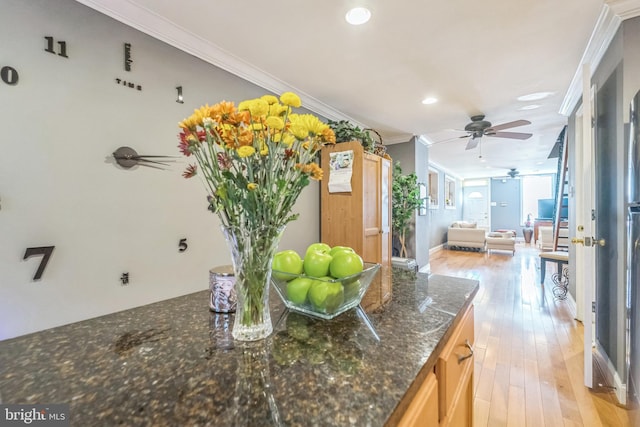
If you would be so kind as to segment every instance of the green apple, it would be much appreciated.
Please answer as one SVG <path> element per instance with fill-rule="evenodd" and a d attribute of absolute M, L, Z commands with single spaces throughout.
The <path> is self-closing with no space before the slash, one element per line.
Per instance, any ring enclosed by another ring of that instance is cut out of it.
<path fill-rule="evenodd" d="M 309 251 L 306 255 L 303 261 L 303 269 L 305 274 L 309 276 L 319 278 L 317 277 L 327 276 L 329 273 L 329 267 L 333 257 L 327 253 L 320 252 L 316 251 Z"/>
<path fill-rule="evenodd" d="M 314 280 L 306 277 L 297 277 L 287 283 L 287 286 L 286 290 L 287 294 L 287 298 L 292 302 L 296 304 L 304 304 L 307 300 L 307 295 L 310 287 L 313 281 Z"/>
<path fill-rule="evenodd" d="M 330 266 L 330 275 L 336 278 L 341 278 L 353 275 L 362 272 L 364 266 L 362 258 L 354 252 L 338 252 L 332 259 Z"/>
<path fill-rule="evenodd" d="M 343 246 L 333 246 L 329 252 L 329 253 L 331 256 L 335 256 L 338 252 L 346 251 L 347 252 L 355 252 L 351 247 Z"/>
<path fill-rule="evenodd" d="M 305 258 L 310 252 L 318 252 L 329 253 L 331 249 L 331 248 L 328 244 L 322 243 L 313 243 L 307 247 L 305 254 Z"/>
<path fill-rule="evenodd" d="M 344 290 L 342 284 L 339 282 L 333 282 L 318 280 L 314 280 L 310 287 L 308 295 L 309 300 L 316 309 L 323 312 L 331 313 L 336 311 L 344 301 Z"/>
<path fill-rule="evenodd" d="M 290 280 L 295 277 L 291 275 L 298 275 L 303 273 L 303 261 L 297 252 L 293 250 L 284 250 L 275 254 L 272 263 L 272 269 L 277 271 L 273 272 L 274 277 L 280 280 Z M 279 272 L 286 273 L 290 274 L 282 274 Z"/>

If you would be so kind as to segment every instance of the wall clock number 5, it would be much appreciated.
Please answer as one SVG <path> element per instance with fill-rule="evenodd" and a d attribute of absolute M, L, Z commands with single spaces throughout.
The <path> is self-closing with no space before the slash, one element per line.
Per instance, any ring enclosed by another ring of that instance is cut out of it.
<path fill-rule="evenodd" d="M 39 255 L 44 255 L 37 270 L 33 278 L 34 281 L 40 279 L 45 269 L 53 251 L 56 246 L 46 246 L 44 247 L 37 247 L 27 248 L 24 255 L 23 260 L 25 260 L 29 257 Z"/>
<path fill-rule="evenodd" d="M 179 252 L 185 252 L 188 247 L 187 242 L 186 244 L 187 239 L 185 238 L 181 238 L 179 242 Z"/>

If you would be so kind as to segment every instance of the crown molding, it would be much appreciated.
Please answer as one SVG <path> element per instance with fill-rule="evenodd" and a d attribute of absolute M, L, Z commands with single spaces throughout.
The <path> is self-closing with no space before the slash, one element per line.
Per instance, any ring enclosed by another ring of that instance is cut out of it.
<path fill-rule="evenodd" d="M 335 120 L 348 120 L 357 126 L 364 128 L 370 127 L 349 116 L 253 65 L 237 56 L 179 26 L 159 15 L 128 0 L 75 0 L 75 1 L 155 38 L 254 84 L 276 94 L 291 91 L 299 95 L 305 108 L 328 119 Z"/>
<path fill-rule="evenodd" d="M 589 64 L 591 71 L 591 77 L 598 66 L 623 20 L 629 19 L 640 15 L 640 0 L 606 0 L 586 48 L 576 70 L 560 108 L 559 113 L 565 116 L 569 116 L 580 100 L 582 95 L 583 64 Z"/>
<path fill-rule="evenodd" d="M 606 3 L 613 11 L 613 12 L 623 20 L 635 17 L 640 15 L 640 0 L 607 0 Z"/>
<path fill-rule="evenodd" d="M 559 113 L 565 116 L 569 116 L 582 97 L 582 77 L 583 64 L 590 64 L 592 72 L 596 69 L 610 44 L 622 20 L 613 11 L 609 6 L 605 4 L 598 19 L 589 41 L 567 91 L 560 108 Z"/>
<path fill-rule="evenodd" d="M 454 172 L 438 163 L 433 161 L 429 160 L 428 165 L 437 169 L 445 174 L 454 178 L 461 181 L 464 181 L 464 178 L 463 178 L 455 172 Z"/>

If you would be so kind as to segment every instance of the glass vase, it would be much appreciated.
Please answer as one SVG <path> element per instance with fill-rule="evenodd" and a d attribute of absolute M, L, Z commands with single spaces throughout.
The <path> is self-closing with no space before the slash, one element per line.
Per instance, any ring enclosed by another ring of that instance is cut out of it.
<path fill-rule="evenodd" d="M 231 252 L 235 275 L 235 287 L 237 302 L 235 318 L 232 333 L 234 340 L 243 341 L 254 341 L 266 338 L 270 335 L 273 329 L 270 313 L 269 302 L 269 294 L 272 260 L 278 246 L 284 227 L 280 228 L 265 226 L 255 228 L 221 227 L 229 248 Z"/>

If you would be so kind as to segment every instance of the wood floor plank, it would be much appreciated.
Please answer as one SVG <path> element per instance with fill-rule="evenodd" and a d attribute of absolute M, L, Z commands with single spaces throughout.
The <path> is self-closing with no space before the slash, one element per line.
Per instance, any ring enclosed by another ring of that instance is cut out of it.
<path fill-rule="evenodd" d="M 517 427 L 526 425 L 525 406 L 525 393 L 523 388 L 515 386 L 510 386 L 509 391 L 507 417 L 507 426 Z"/>
<path fill-rule="evenodd" d="M 574 319 L 574 314 L 566 300 L 556 300 L 551 291 L 552 264 L 548 266 L 544 290 L 540 284 L 539 250 L 533 246 L 517 243 L 515 256 L 497 252 L 489 256 L 485 253 L 442 250 L 433 254 L 430 260 L 432 273 L 471 278 L 480 280 L 480 288 L 474 301 L 476 326 L 475 341 L 476 349 L 474 383 L 474 426 L 553 427 L 557 426 L 574 427 L 640 427 L 640 411 L 618 407 L 608 390 L 587 389 L 583 384 L 583 355 L 584 329 L 581 323 Z"/>

